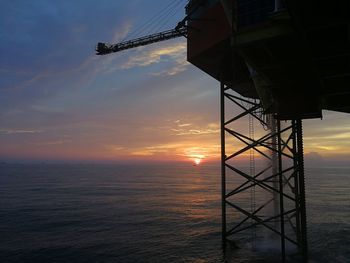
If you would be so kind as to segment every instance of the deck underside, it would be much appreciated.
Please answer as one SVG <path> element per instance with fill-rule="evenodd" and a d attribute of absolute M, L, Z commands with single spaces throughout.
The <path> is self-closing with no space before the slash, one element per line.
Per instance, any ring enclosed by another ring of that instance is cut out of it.
<path fill-rule="evenodd" d="M 288 8 L 278 12 L 268 12 L 264 20 L 255 21 L 245 18 L 250 14 L 245 14 L 233 24 L 233 30 L 227 20 L 224 10 L 218 0 L 216 5 L 210 5 L 207 10 L 203 7 L 199 18 L 189 23 L 188 46 L 188 61 L 247 98 L 261 98 L 266 113 L 275 113 L 280 119 L 315 118 L 321 117 L 322 109 L 346 112 L 350 113 L 350 28 L 348 14 L 350 4 L 345 1 L 335 1 L 331 10 L 325 5 L 298 5 L 293 2 Z M 337 9 L 342 9 L 337 14 L 333 14 Z M 240 14 L 238 9 L 238 18 Z"/>

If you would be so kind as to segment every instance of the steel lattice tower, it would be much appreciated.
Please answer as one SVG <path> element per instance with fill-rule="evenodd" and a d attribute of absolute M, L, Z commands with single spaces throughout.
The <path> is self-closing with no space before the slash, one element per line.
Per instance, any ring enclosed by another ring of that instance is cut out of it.
<path fill-rule="evenodd" d="M 301 120 L 283 121 L 275 119 L 273 115 L 263 115 L 262 106 L 259 102 L 238 96 L 229 88 L 221 83 L 221 111 L 222 179 L 222 236 L 224 244 L 229 240 L 233 240 L 243 232 L 253 228 L 263 229 L 280 239 L 281 247 L 281 255 L 284 263 L 286 256 L 286 247 L 295 247 L 301 253 L 305 262 L 307 258 L 307 245 L 305 195 L 302 134 L 302 127 Z M 265 132 L 255 139 L 241 133 L 235 129 L 238 122 L 249 115 L 257 121 Z M 252 150 L 260 159 L 260 167 L 256 167 L 253 175 L 234 161 L 248 153 Z M 227 115 L 232 104 L 241 110 L 232 116 Z M 253 188 L 257 190 L 256 196 L 249 195 Z M 235 147 L 232 151 L 232 147 L 237 141 L 242 147 Z M 259 239 L 259 232 L 256 238 Z"/>

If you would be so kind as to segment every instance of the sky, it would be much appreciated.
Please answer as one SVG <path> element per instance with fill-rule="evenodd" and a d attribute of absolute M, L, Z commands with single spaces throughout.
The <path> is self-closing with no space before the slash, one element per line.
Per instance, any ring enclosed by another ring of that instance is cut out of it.
<path fill-rule="evenodd" d="M 174 28 L 183 17 L 186 0 L 127 0 L 102 0 L 98 1 L 84 0 L 38 0 L 32 1 L 20 0 L 0 1 L 0 161 L 21 160 L 127 161 L 132 160 L 184 161 L 199 158 L 206 160 L 218 159 L 220 153 L 219 112 L 219 83 L 186 61 L 186 38 L 180 38 L 104 56 L 96 56 L 94 50 L 97 42 L 113 43 L 163 30 Z M 304 120 L 305 157 L 312 162 L 350 163 L 350 115 L 326 111 L 322 120 Z M 171 4 L 172 10 L 165 9 Z M 160 16 L 162 9 L 165 16 Z"/>

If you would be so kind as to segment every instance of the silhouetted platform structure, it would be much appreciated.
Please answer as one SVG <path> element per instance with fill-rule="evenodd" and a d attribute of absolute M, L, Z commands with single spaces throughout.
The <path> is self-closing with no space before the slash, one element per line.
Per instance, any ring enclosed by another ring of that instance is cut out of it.
<path fill-rule="evenodd" d="M 191 18 L 188 22 L 188 60 L 193 64 L 216 79 L 223 82 L 245 97 L 254 98 L 261 98 L 266 113 L 276 113 L 279 119 L 312 118 L 322 117 L 321 109 L 345 112 L 350 113 L 350 40 L 349 33 L 350 1 L 345 0 L 325 1 L 310 0 L 306 1 L 286 1 L 287 7 L 281 1 L 278 11 L 275 7 L 275 0 L 247 0 L 227 1 L 209 0 L 205 1 L 197 0 L 191 0 L 187 8 L 187 13 Z"/>
<path fill-rule="evenodd" d="M 186 17 L 173 29 L 114 44 L 98 43 L 96 49 L 97 55 L 104 55 L 183 36 L 187 36 L 188 54 L 188 61 L 220 82 L 221 140 L 221 158 L 222 236 L 224 247 L 227 241 L 239 240 L 242 233 L 254 232 L 259 226 L 280 239 L 282 263 L 288 259 L 286 248 L 295 247 L 293 257 L 299 262 L 307 262 L 308 255 L 304 171 L 302 118 L 321 118 L 323 109 L 350 113 L 350 0 L 323 1 L 319 0 L 190 0 L 186 7 Z M 246 159 L 249 155 L 249 171 L 240 168 L 237 164 L 236 159 Z M 266 167 L 255 167 L 255 155 L 266 163 Z M 241 132 L 239 129 L 247 116 L 248 132 Z M 234 185 L 225 179 L 235 176 Z M 258 123 L 260 131 L 256 133 L 254 121 Z M 251 202 L 241 202 L 249 196 Z M 254 234 L 252 239 L 260 238 Z"/>
<path fill-rule="evenodd" d="M 298 262 L 307 262 L 308 255 L 304 173 L 302 119 L 322 117 L 323 109 L 350 113 L 350 1 L 346 0 L 323 1 L 311 0 L 191 0 L 186 8 L 188 47 L 188 61 L 216 79 L 221 83 L 221 126 L 222 234 L 223 242 L 239 240 L 241 233 L 255 233 L 257 227 L 262 227 L 280 238 L 282 263 L 287 260 L 287 246 L 295 246 L 299 257 Z M 235 160 L 244 154 L 250 158 L 249 171 L 239 168 Z M 249 134 L 239 132 L 239 125 L 234 124 L 249 115 Z M 259 169 L 255 167 L 255 154 L 266 161 L 267 166 Z M 257 120 L 264 128 L 256 139 L 253 120 Z M 233 115 L 227 110 L 229 103 L 242 111 Z M 234 177 L 237 181 L 233 186 L 227 180 L 227 176 Z M 240 201 L 250 195 L 250 205 Z M 256 198 L 257 188 L 261 194 Z M 291 120 L 287 124 L 280 120 Z M 254 234 L 252 240 L 258 237 Z M 229 148 L 234 150 L 230 153 Z"/>

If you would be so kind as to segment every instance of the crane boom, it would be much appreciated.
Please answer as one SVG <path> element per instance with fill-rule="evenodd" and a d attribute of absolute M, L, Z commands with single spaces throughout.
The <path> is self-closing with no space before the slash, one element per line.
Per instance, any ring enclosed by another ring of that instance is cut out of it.
<path fill-rule="evenodd" d="M 128 49 L 146 45 L 162 41 L 179 37 L 184 36 L 185 36 L 187 32 L 187 28 L 183 27 L 179 28 L 177 26 L 177 28 L 146 36 L 135 39 L 122 42 L 115 44 L 98 43 L 96 47 L 96 54 L 99 55 L 105 55 L 111 53 L 117 52 Z"/>

